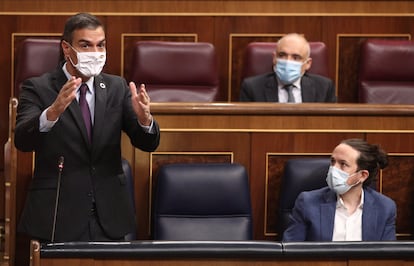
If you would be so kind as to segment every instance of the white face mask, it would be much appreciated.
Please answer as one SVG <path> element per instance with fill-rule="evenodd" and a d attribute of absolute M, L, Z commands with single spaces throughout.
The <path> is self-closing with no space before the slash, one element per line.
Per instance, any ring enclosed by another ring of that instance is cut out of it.
<path fill-rule="evenodd" d="M 347 180 L 353 175 L 357 173 L 355 173 L 350 175 L 346 172 L 339 169 L 333 166 L 330 166 L 326 179 L 326 181 L 330 189 L 334 190 L 337 194 L 341 195 L 345 193 L 351 189 L 352 187 L 357 185 L 361 182 L 358 182 L 352 185 L 348 185 Z"/>
<path fill-rule="evenodd" d="M 106 60 L 106 52 L 79 52 L 76 50 L 71 46 L 71 48 L 75 51 L 77 55 L 77 60 L 79 62 L 75 65 L 70 57 L 69 58 L 69 59 L 71 63 L 83 76 L 88 77 L 96 76 L 100 74 L 105 64 Z"/>

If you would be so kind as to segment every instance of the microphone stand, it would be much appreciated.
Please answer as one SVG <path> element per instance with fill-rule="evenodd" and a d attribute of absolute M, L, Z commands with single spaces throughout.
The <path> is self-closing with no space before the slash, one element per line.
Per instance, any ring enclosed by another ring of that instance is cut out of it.
<path fill-rule="evenodd" d="M 56 195 L 55 204 L 54 214 L 53 225 L 52 229 L 51 242 L 54 242 L 56 225 L 57 215 L 59 199 L 60 191 L 60 186 L 62 173 L 64 165 L 64 157 L 62 156 L 60 156 L 58 163 L 58 167 L 59 171 L 58 174 L 58 179 Z"/>

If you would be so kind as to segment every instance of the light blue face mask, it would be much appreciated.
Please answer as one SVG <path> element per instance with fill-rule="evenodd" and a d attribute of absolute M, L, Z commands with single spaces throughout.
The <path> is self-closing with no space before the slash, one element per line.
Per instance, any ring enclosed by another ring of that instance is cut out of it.
<path fill-rule="evenodd" d="M 284 84 L 291 84 L 300 78 L 302 74 L 301 72 L 303 63 L 295 61 L 283 59 L 277 59 L 277 62 L 275 66 L 274 65 L 274 70 L 279 80 Z"/>
<path fill-rule="evenodd" d="M 333 166 L 330 166 L 326 179 L 329 188 L 336 192 L 337 194 L 341 195 L 345 193 L 351 189 L 352 187 L 357 185 L 361 182 L 358 182 L 352 185 L 348 185 L 347 180 L 353 175 L 357 173 L 357 172 L 353 174 L 349 175 L 348 173 L 337 168 Z"/>

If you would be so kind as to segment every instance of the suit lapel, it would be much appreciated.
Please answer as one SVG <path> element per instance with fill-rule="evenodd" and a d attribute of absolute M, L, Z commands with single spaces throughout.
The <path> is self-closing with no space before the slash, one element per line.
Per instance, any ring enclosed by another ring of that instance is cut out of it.
<path fill-rule="evenodd" d="M 63 65 L 59 65 L 57 69 L 55 71 L 52 76 L 54 87 L 54 89 L 58 94 L 64 84 L 67 82 L 67 78 L 64 73 L 62 69 Z"/>
<path fill-rule="evenodd" d="M 104 123 L 105 123 L 104 119 L 106 110 L 107 94 L 107 85 L 104 80 L 102 76 L 103 75 L 98 75 L 95 79 L 94 83 L 95 91 L 95 105 L 93 133 L 93 143 L 98 143 L 104 128 Z"/>
<path fill-rule="evenodd" d="M 78 102 L 76 99 L 72 101 L 72 103 L 68 106 L 67 111 L 70 113 L 74 120 L 76 125 L 79 129 L 85 142 L 88 146 L 90 145 L 87 134 L 86 128 L 83 119 L 80 107 Z M 54 84 L 56 92 L 59 93 L 63 85 L 67 82 L 67 78 L 62 69 L 63 64 L 61 64 L 58 68 L 54 75 Z"/>
<path fill-rule="evenodd" d="M 332 241 L 334 223 L 335 217 L 336 205 L 337 197 L 336 199 L 336 194 L 330 190 L 328 190 L 326 194 L 324 196 L 324 203 L 321 204 L 321 210 L 320 208 L 321 213 L 320 218 L 321 241 Z"/>
<path fill-rule="evenodd" d="M 278 102 L 278 85 L 275 73 L 274 75 L 269 75 L 265 83 L 265 100 L 268 102 Z"/>
<path fill-rule="evenodd" d="M 377 223 L 378 215 L 378 210 L 376 206 L 375 201 L 369 189 L 364 189 L 364 201 L 363 205 L 362 224 L 362 241 L 367 241 L 378 238 L 378 236 L 376 236 L 378 221 Z"/>
<path fill-rule="evenodd" d="M 305 73 L 302 77 L 301 82 L 302 101 L 303 102 L 312 102 L 314 101 L 316 97 L 315 96 L 316 92 L 315 89 L 316 89 L 313 83 L 313 82 Z"/>

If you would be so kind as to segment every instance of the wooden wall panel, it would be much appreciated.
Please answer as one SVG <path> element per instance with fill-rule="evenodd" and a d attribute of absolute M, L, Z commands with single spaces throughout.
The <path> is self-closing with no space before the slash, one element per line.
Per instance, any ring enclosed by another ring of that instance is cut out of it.
<path fill-rule="evenodd" d="M 308 14 L 333 13 L 331 14 L 346 13 L 354 14 L 367 13 L 403 13 L 408 14 L 414 12 L 414 6 L 411 0 L 407 0 L 403 1 L 399 0 L 390 2 L 383 0 L 370 0 L 366 1 L 356 0 L 345 1 L 333 0 L 227 0 L 145 0 L 135 1 L 131 0 L 107 1 L 103 5 L 101 0 L 74 0 L 69 2 L 65 0 L 45 1 L 22 0 L 18 1 L 10 0 L 4 0 L 0 2 L 0 10 L 7 12 L 33 12 L 74 13 L 83 10 L 90 12 L 105 12 L 128 13 L 132 14 L 137 13 L 208 13 L 234 13 L 267 14 L 271 13 L 288 14 L 296 14 L 294 13 Z"/>
<path fill-rule="evenodd" d="M 39 36 L 60 35 L 64 24 L 68 16 L 80 11 L 93 12 L 106 23 L 108 44 L 107 72 L 127 76 L 130 67 L 128 63 L 132 43 L 138 39 L 175 40 L 190 41 L 189 35 L 196 36 L 197 41 L 210 42 L 216 47 L 222 92 L 220 102 L 238 102 L 243 50 L 249 41 L 277 40 L 279 36 L 288 32 L 301 32 L 311 41 L 324 41 L 329 49 L 329 67 L 330 75 L 337 85 L 338 99 L 340 103 L 357 102 L 357 63 L 359 59 L 358 45 L 366 38 L 376 38 L 411 39 L 414 32 L 414 1 L 368 1 L 355 1 L 307 0 L 303 1 L 243 0 L 204 0 L 178 0 L 174 1 L 158 0 L 130 1 L 132 0 L 106 1 L 104 5 L 101 0 L 76 0 L 68 2 L 64 0 L 44 1 L 22 0 L 23 1 L 5 0 L 0 2 L 0 16 L 2 41 L 0 45 L 0 62 L 2 69 L 0 76 L 3 82 L 0 92 L 0 143 L 6 143 L 8 136 L 8 102 L 13 93 L 13 75 L 16 49 L 23 36 L 35 35 Z M 413 151 L 410 146 L 402 144 L 409 138 L 404 134 L 396 140 L 395 149 L 409 153 Z M 123 152 L 132 163 L 136 155 L 126 142 Z M 0 152 L 0 183 L 4 183 L 4 155 Z M 0 197 L 0 224 L 4 217 L 4 198 Z M 367 128 L 374 129 L 378 128 L 373 121 Z M 272 126 L 286 122 L 282 120 L 278 122 L 271 122 Z M 307 122 L 317 125 L 318 121 L 311 119 Z M 0 186 L 0 195 L 4 194 L 4 187 Z"/>
<path fill-rule="evenodd" d="M 413 149 L 410 147 L 413 147 L 414 145 L 414 132 L 403 132 L 405 131 L 403 130 L 407 128 L 401 128 L 401 132 L 399 133 L 395 133 L 391 136 L 393 136 L 392 141 L 385 141 L 381 135 L 379 134 L 369 134 L 368 142 L 369 141 L 377 143 L 381 143 L 382 146 L 387 152 L 395 154 L 403 153 L 404 154 L 408 154 L 413 153 Z"/>
<path fill-rule="evenodd" d="M 396 200 L 397 206 L 397 228 L 401 228 L 398 233 L 402 237 L 407 237 L 412 238 L 414 231 L 414 217 L 412 211 L 414 208 L 414 167 L 413 163 L 414 158 L 414 154 L 391 154 L 389 156 L 389 161 L 390 165 L 382 171 L 381 182 L 380 181 L 382 193 Z"/>
<path fill-rule="evenodd" d="M 382 148 L 389 153 L 389 166 L 382 171 L 380 183 L 380 190 L 385 194 L 396 200 L 397 206 L 397 227 L 400 228 L 399 234 L 403 237 L 412 239 L 414 235 L 414 213 L 411 212 L 414 210 L 414 155 L 412 147 L 414 144 L 414 138 L 413 134 L 396 133 L 385 136 L 378 134 L 370 134 L 367 136 L 367 140 L 374 143 L 380 143 Z"/>

